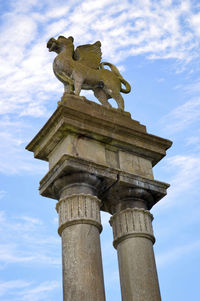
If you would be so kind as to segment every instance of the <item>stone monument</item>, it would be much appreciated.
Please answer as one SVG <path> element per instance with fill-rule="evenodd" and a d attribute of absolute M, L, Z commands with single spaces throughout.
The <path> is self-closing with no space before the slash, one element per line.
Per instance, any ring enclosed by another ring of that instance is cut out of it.
<path fill-rule="evenodd" d="M 59 223 L 58 232 L 62 240 L 63 296 L 63 301 L 104 301 L 105 297 L 100 240 L 100 234 L 102 230 L 100 211 L 105 211 L 111 214 L 110 223 L 113 230 L 114 239 L 113 244 L 118 256 L 122 301 L 157 301 L 161 300 L 153 248 L 155 240 L 152 227 L 153 217 L 149 210 L 165 195 L 169 185 L 154 179 L 152 169 L 166 154 L 166 150 L 172 145 L 171 141 L 147 133 L 145 126 L 132 119 L 130 113 L 124 111 L 124 102 L 120 92 L 126 93 L 130 92 L 130 85 L 123 78 L 116 67 L 109 63 L 101 63 L 101 42 L 79 46 L 74 52 L 73 38 L 60 36 L 57 40 L 51 38 L 47 44 L 49 51 L 54 51 L 58 54 L 53 63 L 54 72 L 57 78 L 64 83 L 65 92 L 56 110 L 44 126 L 28 145 L 27 149 L 34 153 L 35 158 L 49 162 L 49 171 L 40 182 L 40 195 L 58 200 L 56 207 L 59 217 Z M 91 89 L 102 105 L 90 101 L 79 95 L 81 89 Z M 118 109 L 112 108 L 108 102 L 108 98 L 114 98 L 118 105 Z M 104 69 L 105 65 L 109 66 L 110 70 Z"/>

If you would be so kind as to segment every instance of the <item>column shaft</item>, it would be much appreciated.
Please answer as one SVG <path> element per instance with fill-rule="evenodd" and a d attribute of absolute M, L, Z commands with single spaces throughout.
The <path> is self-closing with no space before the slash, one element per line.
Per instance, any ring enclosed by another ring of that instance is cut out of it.
<path fill-rule="evenodd" d="M 74 194 L 60 199 L 57 205 L 57 209 L 59 216 L 59 227 L 58 231 L 62 238 L 62 250 L 63 272 L 63 301 L 104 301 L 105 299 L 102 263 L 100 243 L 99 233 L 102 228 L 100 221 L 100 202 L 98 198 L 92 195 L 86 194 Z"/>
<path fill-rule="evenodd" d="M 113 215 L 110 222 L 113 228 L 114 240 L 114 245 L 117 250 L 118 256 L 119 267 L 122 298 L 123 301 L 142 301 L 146 300 L 151 301 L 159 301 L 161 300 L 155 261 L 153 247 L 154 237 L 151 222 L 153 218 L 149 211 L 143 209 L 133 208 L 129 209 L 129 208 Z"/>

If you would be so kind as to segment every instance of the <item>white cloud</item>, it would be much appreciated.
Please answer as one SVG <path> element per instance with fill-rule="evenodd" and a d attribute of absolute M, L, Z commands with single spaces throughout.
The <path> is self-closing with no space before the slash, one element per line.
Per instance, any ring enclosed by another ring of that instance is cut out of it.
<path fill-rule="evenodd" d="M 51 68 L 52 57 L 47 51 L 44 43 L 53 35 L 66 34 L 75 36 L 75 43 L 86 43 L 98 39 L 102 40 L 103 55 L 114 62 L 122 61 L 129 55 L 145 54 L 152 58 L 178 58 L 188 60 L 191 56 L 198 43 L 191 34 L 190 27 L 184 26 L 181 21 L 185 14 L 192 15 L 191 9 L 188 1 L 181 1 L 175 6 L 170 2 L 135 1 L 133 4 L 125 0 L 122 6 L 120 1 L 113 2 L 109 1 L 87 1 L 82 2 L 78 1 L 75 7 L 71 2 L 61 6 L 52 2 L 48 3 L 49 10 L 44 9 L 39 1 L 29 1 L 22 9 L 21 1 L 17 1 L 15 10 L 5 15 L 3 21 L 1 42 L 4 46 L 1 52 L 1 63 L 4 77 L 0 83 L 2 91 L 2 112 L 17 112 L 23 110 L 22 114 L 40 116 L 45 113 L 44 105 L 48 98 L 50 93 L 59 89 L 61 96 L 62 90 L 53 75 Z M 118 42 L 113 44 L 113 38 Z M 29 103 L 34 102 L 33 108 Z M 5 106 L 9 98 L 9 104 Z"/>
<path fill-rule="evenodd" d="M 197 136 L 191 136 L 186 139 L 186 145 L 192 145 L 196 147 L 197 145 L 197 148 L 200 148 L 200 136 L 199 135 Z M 199 134 L 198 131 L 197 134 Z"/>
<path fill-rule="evenodd" d="M 6 195 L 6 191 L 2 190 L 0 190 L 0 199 L 1 199 Z"/>
<path fill-rule="evenodd" d="M 40 284 L 32 282 L 28 282 L 23 280 L 12 280 L 10 281 L 4 282 L 0 282 L 0 296 L 2 296 L 3 297 L 5 301 L 11 300 L 16 301 L 35 301 L 48 300 L 52 300 L 50 294 L 56 289 L 60 287 L 60 284 L 56 281 L 48 281 L 40 283 Z"/>
<path fill-rule="evenodd" d="M 17 250 L 17 248 L 15 244 L 11 243 L 9 244 L 0 244 L 0 258 L 1 268 L 5 267 L 5 265 L 9 264 L 18 263 L 22 263 L 31 262 L 35 259 L 33 258 L 35 257 L 31 256 L 24 255 L 24 252 L 22 251 Z"/>
<path fill-rule="evenodd" d="M 42 221 L 37 218 L 35 218 L 27 216 L 22 216 L 21 219 L 25 221 L 26 222 L 27 222 L 31 225 L 42 225 L 43 224 Z"/>
<path fill-rule="evenodd" d="M 193 8 L 190 1 L 179 1 L 174 4 L 170 1 L 123 1 L 123 6 L 120 1 L 93 1 L 89 0 L 81 1 L 68 1 L 65 5 L 63 2 L 30 0 L 25 3 L 17 0 L 13 6 L 12 1 L 8 2 L 8 11 L 2 15 L 1 32 L 1 45 L 3 45 L 0 56 L 0 62 L 2 69 L 0 84 L 1 95 L 0 104 L 0 114 L 15 114 L 18 130 L 21 129 L 21 136 L 15 134 L 17 130 L 12 125 L 1 134 L 2 140 L 1 149 L 7 149 L 9 153 L 1 152 L 0 171 L 9 174 L 24 172 L 40 172 L 44 171 L 42 164 L 30 162 L 30 157 L 23 152 L 25 132 L 25 125 L 21 123 L 20 118 L 29 117 L 39 118 L 50 115 L 51 102 L 56 104 L 63 92 L 63 85 L 55 77 L 52 70 L 52 64 L 55 54 L 47 52 L 46 43 L 50 37 L 62 34 L 67 36 L 74 35 L 76 45 L 101 40 L 104 58 L 109 61 L 120 64 L 129 56 L 143 55 L 150 59 L 179 59 L 183 64 L 198 55 L 199 41 L 196 37 L 197 15 L 193 13 Z M 184 126 L 191 123 L 193 119 L 200 117 L 196 109 L 200 101 L 197 99 L 173 112 L 171 117 L 177 120 L 177 129 L 183 126 L 182 116 L 190 110 L 184 120 Z M 123 65 L 119 68 L 123 71 Z"/>
<path fill-rule="evenodd" d="M 14 280 L 12 281 L 2 282 L 1 280 L 0 285 L 0 296 L 6 296 L 11 290 L 22 289 L 26 288 L 26 287 L 30 286 L 31 283 L 23 280 Z"/>
<path fill-rule="evenodd" d="M 50 67 L 52 59 L 45 46 L 46 41 L 53 35 L 66 34 L 75 36 L 75 43 L 86 43 L 98 39 L 102 40 L 103 55 L 114 62 L 125 60 L 126 56 L 144 54 L 151 58 L 172 58 L 184 60 L 188 60 L 192 58 L 199 43 L 191 33 L 191 27 L 193 23 L 183 24 L 181 20 L 187 15 L 193 16 L 189 1 L 181 1 L 175 6 L 170 2 L 136 1 L 132 3 L 125 1 L 122 6 L 120 1 L 88 1 L 83 2 L 77 1 L 76 7 L 70 2 L 60 7 L 60 3 L 56 4 L 49 3 L 47 12 L 38 1 L 29 1 L 23 8 L 19 0 L 16 5 L 16 9 L 4 16 L 1 42 L 4 46 L 1 52 L 1 64 L 4 77 L 0 83 L 2 91 L 2 108 L 6 108 L 4 104 L 9 99 L 9 108 L 7 104 L 7 112 L 19 112 L 23 106 L 24 114 L 40 116 L 44 113 L 44 104 L 53 90 L 59 89 L 61 96 L 62 90 L 53 75 Z M 30 102 L 34 102 L 34 108 L 24 109 Z M 113 44 L 113 37 L 118 42 Z"/>
<path fill-rule="evenodd" d="M 22 291 L 21 291 L 16 295 L 20 296 L 18 298 L 18 300 L 23 301 L 41 301 L 45 299 L 49 299 L 49 293 L 51 293 L 51 292 L 61 286 L 59 284 L 57 281 L 50 281 L 48 282 L 44 282 L 32 288 L 26 288 Z"/>
<path fill-rule="evenodd" d="M 55 18 L 60 18 L 67 15 L 68 12 L 70 8 L 68 5 L 64 5 L 62 6 L 61 6 L 48 10 L 45 14 L 46 17 L 48 18 L 57 19 Z"/>
<path fill-rule="evenodd" d="M 166 210 L 167 207 L 178 206 L 183 206 L 184 202 L 188 202 L 188 197 L 191 197 L 191 192 L 198 194 L 199 186 L 198 184 L 200 180 L 200 157 L 195 155 L 189 154 L 191 155 L 177 155 L 166 158 L 163 167 L 168 176 L 168 180 L 170 183 L 170 187 L 167 195 L 163 201 L 159 202 L 155 209 L 158 210 L 162 209 Z M 195 200 L 192 201 L 195 202 Z"/>
<path fill-rule="evenodd" d="M 108 226 L 110 226 L 109 222 L 111 215 L 109 213 L 105 212 L 102 212 L 101 210 L 101 221 L 102 225 L 104 228 Z"/>
<path fill-rule="evenodd" d="M 0 172 L 8 174 L 23 173 L 44 173 L 48 170 L 43 163 L 33 159 L 33 155 L 24 150 L 25 144 L 32 138 L 34 130 L 32 124 L 36 124 L 37 120 L 32 118 L 48 117 L 52 108 L 50 103 L 57 103 L 63 91 L 62 85 L 54 76 L 51 65 L 56 54 L 47 52 L 46 43 L 51 36 L 66 35 L 74 35 L 76 45 L 93 42 L 101 39 L 104 60 L 119 64 L 123 68 L 124 60 L 130 56 L 142 55 L 148 59 L 178 60 L 181 66 L 193 59 L 199 60 L 199 14 L 194 13 L 193 2 L 184 0 L 174 2 L 169 0 L 157 1 L 143 0 L 125 1 L 113 0 L 93 1 L 89 0 L 79 1 L 75 0 L 66 2 L 49 0 L 30 0 L 24 1 L 7 1 L 7 5 L 11 5 L 10 13 L 2 14 L 1 31 L 1 48 L 0 59 L 1 69 L 0 88 L 1 92 L 0 107 L 0 114 L 7 114 L 0 122 L 0 155 Z M 60 237 L 45 235 L 45 223 L 32 216 L 8 217 L 0 212 L 1 245 L 0 252 L 0 260 L 2 270 L 7 265 L 50 265 L 55 267 L 60 266 L 60 259 L 58 249 L 60 245 Z M 171 175 L 171 186 L 166 201 L 159 203 L 167 206 L 186 201 L 178 197 L 187 195 L 200 180 L 200 158 L 193 153 L 169 157 L 165 165 Z M 51 300 L 50 293 L 59 285 L 55 282 L 32 283 L 21 280 L 0 283 L 0 294 L 4 300 L 27 301 Z M 197 97 L 188 101 L 171 112 L 166 118 L 167 122 L 171 124 L 171 131 L 184 129 L 199 120 L 200 115 L 199 111 L 200 103 Z M 169 251 L 158 255 L 158 265 L 164 265 L 184 255 L 199 249 L 199 241 L 186 246 L 181 246 Z M 114 257 L 115 251 L 112 247 L 112 239 L 104 242 L 105 257 L 110 263 L 110 258 Z M 108 223 L 109 214 L 102 214 L 102 220 L 103 226 L 109 228 L 112 237 L 111 229 Z M 199 83 L 196 82 L 187 88 L 199 93 Z M 194 136 L 187 139 L 188 145 L 197 144 L 198 140 Z M 110 279 L 115 282 L 116 274 L 110 273 Z M 0 190 L 0 198 L 4 196 L 4 191 Z"/>
<path fill-rule="evenodd" d="M 200 241 L 194 241 L 182 246 L 179 246 L 162 253 L 156 255 L 156 262 L 159 267 L 165 266 L 171 264 L 176 261 L 177 262 L 178 260 L 182 260 L 183 255 L 184 257 L 190 255 L 191 257 L 191 253 L 195 252 L 199 252 L 200 248 Z"/>
<path fill-rule="evenodd" d="M 37 218 L 29 216 L 21 216 L 13 218 L 11 217 L 8 219 L 4 212 L 0 212 L 0 232 L 1 236 L 0 255 L 0 265 L 2 270 L 6 265 L 11 264 L 25 264 L 30 266 L 38 264 L 41 265 L 60 266 L 61 262 L 59 255 L 60 240 L 56 232 L 54 236 L 45 235 L 45 225 L 42 221 Z"/>
<path fill-rule="evenodd" d="M 58 225 L 59 220 L 58 217 L 56 217 L 53 219 L 53 223 L 57 225 Z"/>
<path fill-rule="evenodd" d="M 166 131 L 172 133 L 174 133 L 178 131 L 182 131 L 192 124 L 198 121 L 200 117 L 200 98 L 198 97 L 199 98 L 194 98 L 179 106 L 174 109 L 168 114 L 163 118 L 162 122 L 166 124 Z"/>
<path fill-rule="evenodd" d="M 198 13 L 193 15 L 189 18 L 188 22 L 189 22 L 191 27 L 192 27 L 194 31 L 197 35 L 198 36 L 200 36 L 200 13 Z"/>
<path fill-rule="evenodd" d="M 184 86 L 184 90 L 190 94 L 194 94 L 192 93 L 196 94 L 200 92 L 200 78 L 196 78 L 198 79 L 196 80 L 191 84 L 188 84 L 185 88 Z"/>
<path fill-rule="evenodd" d="M 0 173 L 9 174 L 16 174 L 22 172 L 37 174 L 44 174 L 47 170 L 45 162 L 38 162 L 40 161 L 33 162 L 32 154 L 25 150 L 25 145 L 29 142 L 27 137 L 31 138 L 29 135 L 33 130 L 32 126 L 26 123 L 20 119 L 12 116 L 12 120 L 7 114 L 2 118 L 0 118 L 0 137 L 1 141 L 0 148 Z"/>

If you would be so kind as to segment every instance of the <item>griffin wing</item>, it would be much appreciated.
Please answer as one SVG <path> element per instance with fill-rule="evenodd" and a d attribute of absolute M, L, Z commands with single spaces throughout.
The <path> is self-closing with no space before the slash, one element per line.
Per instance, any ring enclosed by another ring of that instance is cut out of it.
<path fill-rule="evenodd" d="M 101 59 L 102 55 L 101 48 L 101 43 L 102 42 L 98 41 L 93 44 L 89 44 L 83 45 L 77 47 L 74 53 L 74 60 L 78 61 L 83 64 L 89 67 L 94 69 L 98 69 Z"/>

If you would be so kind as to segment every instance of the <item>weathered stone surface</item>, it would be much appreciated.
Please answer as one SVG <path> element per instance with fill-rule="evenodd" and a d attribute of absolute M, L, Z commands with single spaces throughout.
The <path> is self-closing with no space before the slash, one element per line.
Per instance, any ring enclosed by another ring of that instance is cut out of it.
<path fill-rule="evenodd" d="M 97 163 L 106 165 L 105 148 L 103 144 L 96 141 L 92 139 L 88 139 L 87 137 L 79 137 L 78 135 L 74 135 L 68 134 L 68 136 L 61 141 L 49 155 L 49 168 L 51 169 L 59 160 L 64 154 L 66 154 L 79 157 L 88 160 L 90 160 Z"/>
<path fill-rule="evenodd" d="M 75 225 L 65 228 L 62 234 L 62 255 L 63 277 L 63 291 L 64 301 L 95 301 L 104 301 L 105 299 L 103 279 L 101 252 L 99 234 L 99 230 L 94 226 L 90 224 L 73 224 Z"/>
<path fill-rule="evenodd" d="M 46 175 L 40 182 L 40 191 L 41 195 L 52 198 L 58 199 L 58 196 L 55 192 L 53 187 L 56 180 L 63 177 L 65 175 L 69 176 L 75 172 L 87 172 L 97 176 L 101 182 L 98 193 L 103 202 L 101 209 L 109 212 L 114 213 L 112 210 L 112 206 L 116 207 L 116 202 L 120 201 L 120 196 L 124 191 L 127 193 L 132 193 L 132 189 L 138 188 L 143 189 L 150 191 L 152 196 L 149 200 L 146 208 L 151 209 L 153 205 L 166 195 L 166 191 L 169 186 L 168 184 L 161 182 L 145 178 L 132 174 L 127 173 L 118 169 L 117 170 L 100 165 L 95 163 L 91 161 L 85 160 L 67 155 L 64 155 L 61 159 Z M 109 188 L 109 187 L 114 184 L 114 188 Z"/>
<path fill-rule="evenodd" d="M 166 155 L 166 151 L 171 145 L 171 141 L 146 133 L 146 128 L 138 122 L 131 119 L 130 114 L 126 112 L 121 113 L 114 109 L 108 109 L 97 104 L 89 101 L 84 98 L 75 96 L 65 96 L 55 112 L 37 135 L 28 145 L 27 149 L 33 152 L 35 157 L 44 160 L 49 161 L 49 157 L 56 146 L 64 140 L 69 134 L 74 135 L 79 139 L 85 137 L 93 143 L 99 143 L 103 145 L 105 149 L 105 151 L 110 150 L 114 151 L 117 156 L 119 151 L 124 151 L 131 154 L 150 161 L 153 166 Z M 107 167 L 113 164 L 108 165 L 110 161 L 108 158 Z M 117 167 L 117 160 L 113 165 Z M 75 151 L 73 156 L 78 156 Z M 56 163 L 55 159 L 51 166 Z M 59 160 L 58 154 L 56 159 Z"/>
<path fill-rule="evenodd" d="M 106 148 L 105 151 L 106 162 L 108 166 L 112 168 L 119 169 L 120 165 L 119 167 L 119 155 L 118 151 L 114 148 Z"/>
<path fill-rule="evenodd" d="M 159 301 L 161 300 L 157 274 L 154 255 L 152 244 L 152 242 L 144 237 L 133 237 L 126 240 L 119 244 L 117 248 L 120 277 L 121 288 L 122 298 L 123 301 L 142 301 L 146 300 L 151 301 Z"/>
<path fill-rule="evenodd" d="M 151 209 L 154 205 L 156 201 L 156 195 L 153 190 L 148 189 L 144 187 L 140 187 L 139 185 L 135 187 L 128 187 L 124 185 L 120 185 L 122 184 L 118 182 L 116 184 L 111 187 L 108 191 L 104 193 L 104 195 L 102 199 L 105 200 L 104 203 L 104 207 L 105 211 L 109 212 L 112 214 L 118 213 L 128 208 L 142 208 L 147 210 Z"/>
<path fill-rule="evenodd" d="M 114 109 L 108 109 L 85 99 L 72 95 L 71 97 L 64 96 L 58 108 L 46 124 L 27 147 L 27 149 L 34 152 L 35 157 L 40 159 L 49 161 L 50 169 L 49 173 L 42 179 L 40 189 L 42 195 L 55 198 L 55 194 L 51 191 L 54 180 L 66 173 L 83 170 L 100 176 L 106 187 L 112 184 L 118 179 L 117 184 L 120 190 L 123 186 L 129 187 L 141 187 L 149 190 L 153 193 L 154 202 L 148 209 L 166 194 L 167 184 L 153 180 L 152 166 L 155 165 L 165 154 L 166 150 L 172 143 L 168 140 L 148 134 L 145 127 L 138 122 L 131 119 L 130 114 L 125 112 L 121 113 Z M 103 197 L 104 201 L 107 198 Z"/>
<path fill-rule="evenodd" d="M 49 51 L 53 51 L 58 54 L 53 63 L 53 68 L 55 76 L 64 84 L 64 89 L 66 93 L 78 95 L 80 94 L 81 89 L 92 90 L 99 101 L 105 106 L 109 108 L 111 106 L 108 101 L 109 97 L 115 99 L 120 110 L 124 110 L 124 100 L 120 93 L 120 92 L 129 93 L 131 88 L 128 82 L 124 79 L 115 65 L 105 62 L 100 63 L 101 59 L 101 44 L 99 40 L 93 44 L 89 44 L 78 46 L 74 52 L 73 37 L 69 37 L 59 36 L 58 39 L 51 38 L 47 44 Z M 104 68 L 105 64 L 110 70 Z M 121 86 L 124 85 L 125 89 Z"/>
<path fill-rule="evenodd" d="M 114 236 L 114 244 L 118 253 L 122 297 L 122 301 L 160 301 L 160 295 L 153 249 L 154 237 L 151 223 L 152 216 L 148 211 L 162 198 L 166 195 L 168 184 L 154 180 L 152 169 L 165 155 L 167 150 L 171 145 L 171 141 L 147 133 L 145 126 L 132 119 L 129 113 L 106 108 L 89 101 L 85 98 L 72 95 L 64 94 L 63 98 L 54 114 L 27 147 L 39 159 L 49 161 L 49 171 L 40 182 L 40 191 L 41 195 L 59 200 L 57 207 L 59 218 L 59 233 L 62 237 L 64 301 L 105 301 L 99 234 L 102 228 L 99 213 L 100 209 L 112 214 L 111 222 Z"/>
<path fill-rule="evenodd" d="M 119 266 L 122 300 L 129 301 L 142 301 L 146 300 L 151 301 L 159 301 L 161 300 L 155 261 L 152 243 L 156 242 L 153 234 L 152 223 L 153 216 L 150 212 L 141 208 L 128 208 L 117 213 L 112 216 L 110 222 L 112 226 L 114 239 L 113 245 L 117 248 Z"/>
<path fill-rule="evenodd" d="M 135 174 L 146 178 L 153 179 L 152 165 L 150 161 L 141 157 L 135 155 L 129 152 L 113 150 L 108 149 L 107 144 L 89 138 L 76 135 L 72 134 L 68 134 L 52 151 L 48 156 L 49 164 L 50 169 L 58 162 L 63 155 L 69 155 L 84 159 L 90 161 L 95 162 L 99 164 L 114 168 L 119 169 L 126 172 Z"/>
<path fill-rule="evenodd" d="M 141 208 L 128 208 L 124 210 L 123 210 L 118 213 L 116 213 L 111 217 L 110 222 L 111 225 L 113 229 L 114 242 L 113 243 L 115 248 L 117 248 L 118 244 L 122 242 L 124 240 L 129 238 L 138 237 L 145 237 L 149 239 L 150 239 L 154 244 L 155 240 L 153 233 L 152 222 L 153 218 L 152 214 L 148 211 Z"/>
<path fill-rule="evenodd" d="M 89 301 L 98 300 L 100 301 L 105 300 L 101 253 L 99 233 L 102 229 L 100 221 L 100 201 L 95 196 L 82 194 L 68 196 L 59 200 L 56 207 L 59 215 L 59 227 L 58 231 L 62 238 L 62 251 L 63 273 L 63 279 L 64 285 L 63 289 L 64 300 L 80 300 Z"/>
<path fill-rule="evenodd" d="M 100 233 L 102 229 L 100 218 L 100 205 L 101 201 L 96 197 L 92 195 L 88 194 L 73 194 L 71 195 L 60 199 L 56 206 L 56 209 L 58 213 L 59 217 L 59 227 L 58 232 L 61 236 L 62 231 L 67 227 L 77 224 L 90 224 L 95 226 L 99 229 Z"/>
<path fill-rule="evenodd" d="M 59 225 L 58 232 L 62 239 L 62 257 L 63 279 L 63 301 L 91 301 L 95 300 L 100 301 L 105 301 L 103 274 L 99 232 L 100 233 L 102 229 L 100 217 L 100 208 L 101 202 L 95 195 L 97 189 L 101 182 L 96 176 L 85 173 L 75 173 L 61 177 L 54 181 L 53 190 L 59 200 L 56 207 L 59 217 Z"/>
<path fill-rule="evenodd" d="M 119 151 L 119 161 L 120 169 L 129 173 L 138 175 L 144 177 L 148 178 L 153 179 L 152 165 L 150 161 L 141 157 L 135 155 L 127 152 L 121 151 Z"/>

